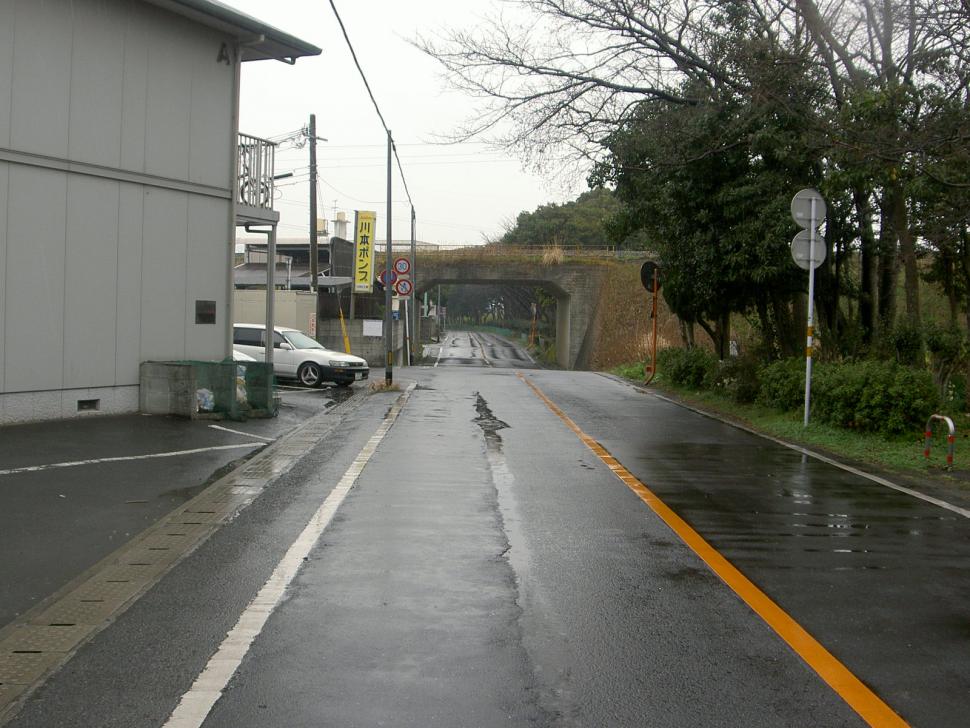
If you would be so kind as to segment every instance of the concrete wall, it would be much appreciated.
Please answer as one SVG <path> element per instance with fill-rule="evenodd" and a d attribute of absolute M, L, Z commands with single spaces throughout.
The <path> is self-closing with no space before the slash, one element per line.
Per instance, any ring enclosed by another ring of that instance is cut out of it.
<path fill-rule="evenodd" d="M 371 367 L 384 369 L 386 356 L 385 343 L 383 337 L 363 336 L 363 320 L 357 319 L 352 321 L 345 321 L 351 344 L 351 353 L 365 359 Z M 318 322 L 318 331 L 316 339 L 322 344 L 328 348 L 340 351 L 344 351 L 343 337 L 339 320 L 328 319 Z M 403 366 L 403 353 L 404 349 L 403 328 L 400 322 L 394 322 L 393 331 L 393 346 L 395 366 Z"/>
<path fill-rule="evenodd" d="M 308 292 L 298 291 L 279 291 L 275 291 L 274 313 L 275 325 L 290 327 L 309 333 L 311 315 L 315 313 L 316 295 Z M 234 323 L 246 323 L 265 324 L 265 290 L 234 290 L 233 295 L 233 313 Z"/>
<path fill-rule="evenodd" d="M 222 359 L 228 297 L 227 268 L 230 227 L 233 68 L 216 60 L 225 36 L 136 0 L 0 0 L 0 423 L 77 414 L 77 399 L 100 399 L 99 411 L 135 411 L 140 363 L 148 359 Z M 195 324 L 195 300 L 216 301 L 217 324 Z"/>
<path fill-rule="evenodd" d="M 532 286 L 541 286 L 557 299 L 556 330 L 557 362 L 564 369 L 583 369 L 589 365 L 589 343 L 593 338 L 593 327 L 600 288 L 604 279 L 604 271 L 601 267 L 572 263 L 552 264 L 513 262 L 496 259 L 488 262 L 476 261 L 463 262 L 452 260 L 437 262 L 429 256 L 417 262 L 421 275 L 417 295 L 439 284 L 502 284 Z"/>

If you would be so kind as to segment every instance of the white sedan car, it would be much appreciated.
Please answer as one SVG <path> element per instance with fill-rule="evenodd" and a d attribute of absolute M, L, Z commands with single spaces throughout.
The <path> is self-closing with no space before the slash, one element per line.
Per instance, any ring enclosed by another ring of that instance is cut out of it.
<path fill-rule="evenodd" d="M 328 381 L 341 386 L 348 386 L 354 382 L 368 379 L 369 367 L 363 358 L 327 349 L 315 340 L 296 329 L 276 327 L 274 331 L 274 347 L 273 362 L 275 375 L 282 378 L 295 378 L 306 386 L 317 387 Z M 261 361 L 265 360 L 265 325 L 247 324 L 234 324 L 234 349 Z"/>

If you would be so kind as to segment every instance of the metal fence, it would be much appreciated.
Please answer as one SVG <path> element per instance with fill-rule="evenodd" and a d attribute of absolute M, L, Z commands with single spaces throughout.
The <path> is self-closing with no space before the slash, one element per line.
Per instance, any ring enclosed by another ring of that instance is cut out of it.
<path fill-rule="evenodd" d="M 276 412 L 273 385 L 273 376 L 270 365 L 263 362 L 243 362 L 225 360 L 220 362 L 208 361 L 184 361 L 178 363 L 191 365 L 195 380 L 195 405 L 197 416 L 208 415 L 236 420 L 242 420 L 252 417 L 275 416 Z"/>
<path fill-rule="evenodd" d="M 238 137 L 238 188 L 237 203 L 251 207 L 267 209 L 273 209 L 274 193 L 275 144 L 269 141 L 240 133 Z"/>

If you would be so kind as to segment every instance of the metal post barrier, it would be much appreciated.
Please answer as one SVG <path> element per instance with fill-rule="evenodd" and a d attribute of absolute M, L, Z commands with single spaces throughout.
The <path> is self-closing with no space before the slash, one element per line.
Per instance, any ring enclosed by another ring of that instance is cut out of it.
<path fill-rule="evenodd" d="M 947 435 L 948 449 L 946 459 L 947 464 L 946 469 L 952 469 L 955 444 L 955 435 L 956 431 L 952 419 L 946 416 L 935 414 L 928 418 L 925 429 L 924 457 L 929 460 L 932 441 L 932 424 L 935 419 L 946 423 L 948 428 L 948 437 Z"/>

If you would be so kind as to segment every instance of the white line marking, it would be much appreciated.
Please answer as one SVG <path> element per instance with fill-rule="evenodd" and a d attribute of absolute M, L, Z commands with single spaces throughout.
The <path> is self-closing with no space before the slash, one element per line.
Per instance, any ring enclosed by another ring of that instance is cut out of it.
<path fill-rule="evenodd" d="M 789 443 L 740 424 L 719 417 L 653 392 L 648 392 L 654 397 L 732 426 L 736 428 L 783 446 L 801 454 L 806 455 L 899 492 L 904 493 L 955 513 L 966 518 L 970 518 L 970 511 L 942 500 L 907 487 L 899 485 L 879 476 L 858 469 L 801 446 Z"/>
<path fill-rule="evenodd" d="M 259 439 L 268 442 L 274 442 L 276 438 L 270 438 L 249 433 L 213 424 L 214 425 L 209 425 L 210 428 L 231 433 Z"/>
<path fill-rule="evenodd" d="M 435 364 L 434 365 L 435 369 L 439 365 L 444 347 L 443 344 L 439 344 L 438 352 Z"/>
<path fill-rule="evenodd" d="M 190 689 L 183 696 L 163 728 L 200 728 L 271 615 L 282 599 L 287 589 L 368 462 L 391 427 L 416 386 L 412 382 L 394 404 L 382 423 L 280 561 L 273 573 L 250 603 Z"/>
<path fill-rule="evenodd" d="M 54 463 L 0 470 L 0 476 L 30 472 L 38 472 L 53 469 L 105 463 L 130 461 L 159 458 L 175 457 L 213 451 L 244 448 L 265 447 L 265 442 L 249 442 L 238 444 L 215 446 L 185 450 L 130 456 L 123 456 Z"/>

